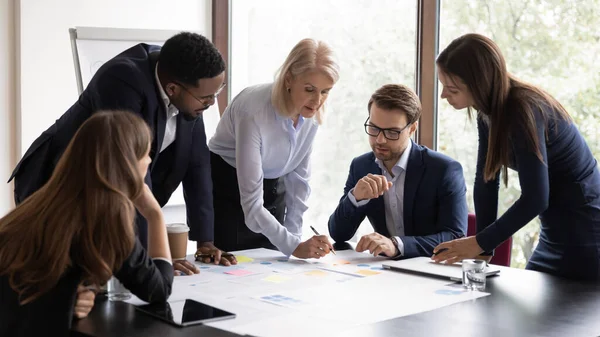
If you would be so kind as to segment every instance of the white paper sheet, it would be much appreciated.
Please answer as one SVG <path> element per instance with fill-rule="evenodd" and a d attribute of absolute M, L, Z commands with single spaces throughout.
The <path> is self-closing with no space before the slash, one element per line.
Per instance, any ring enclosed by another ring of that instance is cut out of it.
<path fill-rule="evenodd" d="M 490 295 L 486 293 L 466 291 L 449 281 L 385 270 L 380 266 L 386 259 L 352 251 L 340 251 L 319 260 L 315 259 L 303 260 L 286 257 L 279 252 L 263 249 L 235 252 L 241 261 L 237 266 L 225 267 L 195 262 L 201 269 L 201 274 L 175 277 L 171 300 L 192 299 L 235 313 L 237 319 L 215 322 L 208 325 L 237 333 L 255 336 L 295 336 L 322 335 L 330 336 L 356 325 L 367 324 L 435 309 L 456 303 Z M 144 303 L 135 297 L 127 302 L 134 304 Z M 297 324 L 304 321 L 311 324 Z"/>

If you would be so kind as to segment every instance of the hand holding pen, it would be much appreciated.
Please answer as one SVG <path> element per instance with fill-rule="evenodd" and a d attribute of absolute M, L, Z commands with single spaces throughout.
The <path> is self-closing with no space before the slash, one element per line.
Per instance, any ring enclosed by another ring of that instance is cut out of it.
<path fill-rule="evenodd" d="M 315 233 L 315 235 L 322 237 L 325 237 L 326 241 L 324 243 L 328 244 L 329 247 L 331 251 L 334 255 L 337 255 L 334 250 L 333 247 L 334 246 L 330 243 L 328 238 L 322 235 L 320 235 L 314 227 L 310 226 L 311 230 Z"/>
<path fill-rule="evenodd" d="M 326 236 L 317 234 L 319 233 L 311 226 L 311 228 L 316 235 L 305 241 L 300 243 L 293 253 L 292 255 L 299 258 L 319 258 L 323 257 L 329 253 L 333 251 L 333 247 L 329 240 Z"/>

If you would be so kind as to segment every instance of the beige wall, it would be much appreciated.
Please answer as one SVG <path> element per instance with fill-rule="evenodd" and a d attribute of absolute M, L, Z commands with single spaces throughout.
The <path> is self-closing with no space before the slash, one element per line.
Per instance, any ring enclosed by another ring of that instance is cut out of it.
<path fill-rule="evenodd" d="M 211 37 L 211 0 L 54 0 L 50 1 L 36 0 L 0 0 L 0 217 L 13 208 L 13 186 L 6 183 L 15 165 L 33 141 L 61 115 L 78 98 L 73 61 L 68 29 L 79 26 L 203 31 L 207 37 Z M 171 210 L 185 220 L 185 212 Z"/>
<path fill-rule="evenodd" d="M 78 97 L 70 38 L 68 29 L 80 26 L 139 29 L 174 30 L 190 30 L 204 32 L 206 36 L 211 37 L 211 0 L 29 0 L 16 0 L 20 5 L 20 56 L 21 64 L 17 74 L 21 82 L 21 93 L 20 97 L 22 126 L 19 140 L 22 144 L 19 155 L 24 154 L 32 142 L 74 103 Z"/>
<path fill-rule="evenodd" d="M 18 136 L 16 121 L 18 116 L 17 109 L 17 91 L 18 85 L 16 77 L 17 61 L 17 35 L 16 28 L 18 21 L 17 9 L 13 0 L 0 0 L 0 52 L 0 86 L 0 183 L 2 187 L 0 189 L 0 216 L 5 215 L 8 211 L 14 207 L 13 198 L 13 189 L 12 184 L 6 184 L 12 170 L 16 162 L 18 146 L 17 142 Z"/>

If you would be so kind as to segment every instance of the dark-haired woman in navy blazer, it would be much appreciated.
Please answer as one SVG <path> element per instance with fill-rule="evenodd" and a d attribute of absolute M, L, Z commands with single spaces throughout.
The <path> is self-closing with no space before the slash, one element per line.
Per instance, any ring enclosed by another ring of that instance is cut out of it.
<path fill-rule="evenodd" d="M 443 86 L 442 96 L 456 109 L 473 108 L 478 111 L 477 123 L 479 134 L 479 146 L 474 194 L 478 230 L 476 236 L 442 243 L 435 250 L 448 249 L 434 257 L 435 261 L 453 262 L 491 251 L 538 215 L 541 221 L 539 242 L 526 268 L 569 278 L 596 281 L 600 280 L 600 175 L 597 162 L 579 131 L 562 105 L 546 92 L 532 85 L 520 81 L 507 72 L 504 59 L 497 45 L 488 38 L 475 34 L 467 34 L 453 41 L 437 58 L 438 73 Z M 518 171 L 522 195 L 501 217 L 497 218 L 499 176 L 501 170 L 506 184 L 507 167 Z"/>

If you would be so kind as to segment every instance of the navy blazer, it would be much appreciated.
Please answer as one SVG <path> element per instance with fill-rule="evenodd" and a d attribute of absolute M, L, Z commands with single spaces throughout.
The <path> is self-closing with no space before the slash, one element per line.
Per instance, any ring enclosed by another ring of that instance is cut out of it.
<path fill-rule="evenodd" d="M 596 281 L 600 280 L 600 173 L 597 162 L 585 140 L 574 123 L 557 116 L 557 112 L 547 109 L 544 114 L 536 110 L 535 118 L 536 134 L 541 160 L 532 149 L 523 126 L 515 123 L 509 127 L 509 167 L 518 172 L 521 195 L 505 213 L 497 217 L 498 205 L 499 171 L 494 179 L 486 182 L 483 174 L 487 158 L 490 126 L 480 114 L 477 120 L 479 139 L 479 146 L 474 189 L 474 197 L 477 220 L 477 232 L 476 239 L 481 248 L 487 252 L 491 251 L 538 215 L 541 223 L 539 241 L 525 268 L 570 278 Z"/>
<path fill-rule="evenodd" d="M 18 204 L 45 184 L 50 177 L 56 164 L 80 125 L 96 111 L 117 109 L 132 111 L 144 119 L 154 133 L 150 154 L 152 162 L 145 180 L 151 188 L 161 207 L 165 205 L 179 184 L 183 183 L 184 194 L 191 240 L 202 241 L 212 241 L 214 229 L 212 186 L 210 171 L 210 160 L 203 120 L 199 118 L 188 122 L 181 113 L 177 116 L 176 140 L 159 155 L 166 126 L 166 111 L 155 78 L 155 73 L 160 47 L 146 44 L 138 44 L 109 60 L 98 70 L 76 103 L 51 126 L 35 140 L 14 170 L 9 180 L 15 179 L 15 200 Z M 139 237 L 145 247 L 147 240 L 147 225 L 142 217 L 138 216 Z"/>
<path fill-rule="evenodd" d="M 413 143 L 406 170 L 404 190 L 404 223 L 405 235 L 400 237 L 404 244 L 404 255 L 400 258 L 408 258 L 420 256 L 431 256 L 435 247 L 442 242 L 452 240 L 466 235 L 468 212 L 466 200 L 466 188 L 461 164 L 446 156 Z M 376 232 L 388 237 L 390 236 L 386 226 L 384 198 L 371 199 L 365 206 L 355 207 L 347 195 L 360 179 L 370 173 L 380 175 L 382 171 L 375 161 L 374 153 L 370 152 L 354 159 L 351 164 L 348 177 L 340 203 L 329 219 L 329 231 L 332 238 L 337 242 L 347 241 L 352 238 L 366 215 Z"/>

